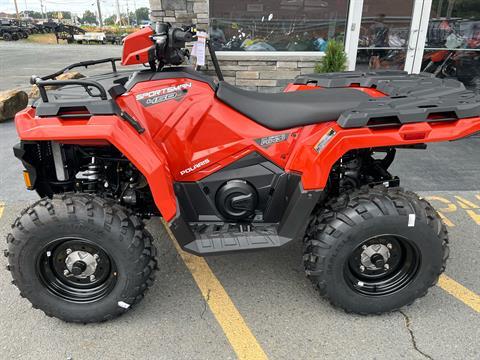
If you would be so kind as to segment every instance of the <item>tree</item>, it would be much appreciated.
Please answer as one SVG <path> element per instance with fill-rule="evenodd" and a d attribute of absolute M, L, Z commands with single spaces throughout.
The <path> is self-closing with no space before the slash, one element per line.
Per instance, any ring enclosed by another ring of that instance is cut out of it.
<path fill-rule="evenodd" d="M 141 8 L 136 9 L 135 14 L 135 18 L 138 23 L 143 20 L 149 20 L 149 8 L 145 7 L 141 7 Z"/>
<path fill-rule="evenodd" d="M 47 18 L 52 19 L 71 19 L 71 12 L 67 11 L 50 11 L 48 12 L 47 13 Z"/>
<path fill-rule="evenodd" d="M 87 10 L 83 13 L 82 20 L 81 18 L 82 23 L 95 24 L 97 20 L 96 16 L 92 11 L 88 10 Z"/>
<path fill-rule="evenodd" d="M 42 14 L 40 12 L 28 10 L 25 10 L 24 13 L 26 17 L 29 17 L 35 19 L 40 19 L 42 18 Z"/>
<path fill-rule="evenodd" d="M 117 16 L 115 15 L 111 15 L 113 16 L 110 16 L 104 19 L 104 24 L 107 25 L 115 25 L 117 18 Z"/>

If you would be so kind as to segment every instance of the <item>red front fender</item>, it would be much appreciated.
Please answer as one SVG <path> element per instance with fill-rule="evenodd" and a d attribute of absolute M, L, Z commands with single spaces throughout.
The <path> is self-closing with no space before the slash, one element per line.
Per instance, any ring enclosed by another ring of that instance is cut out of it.
<path fill-rule="evenodd" d="M 150 186 L 155 203 L 165 220 L 169 221 L 175 217 L 176 211 L 176 199 L 173 187 L 173 181 L 164 154 L 152 140 L 147 129 L 142 135 L 135 131 L 131 126 L 116 115 L 100 116 L 93 116 L 87 120 L 62 120 L 57 117 L 43 118 L 35 117 L 35 109 L 29 108 L 16 115 L 15 120 L 18 135 L 21 140 L 36 141 L 63 141 L 71 143 L 82 143 L 82 141 L 103 140 L 114 146 L 129 159 L 146 178 Z"/>

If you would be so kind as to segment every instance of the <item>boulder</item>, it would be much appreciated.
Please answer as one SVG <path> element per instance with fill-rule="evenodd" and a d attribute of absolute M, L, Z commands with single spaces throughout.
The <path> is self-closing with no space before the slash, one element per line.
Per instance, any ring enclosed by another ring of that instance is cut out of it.
<path fill-rule="evenodd" d="M 60 75 L 56 77 L 56 80 L 70 80 L 84 78 L 85 76 L 80 73 L 75 71 L 71 71 Z M 31 98 L 35 99 L 39 97 L 40 97 L 39 91 L 37 86 L 33 85 L 31 90 L 28 96 Z M 46 89 L 49 90 L 53 90 L 59 87 L 57 86 L 47 86 Z"/>
<path fill-rule="evenodd" d="M 11 119 L 15 116 L 16 113 L 26 108 L 28 104 L 28 96 L 25 91 L 17 90 L 9 90 L 7 91 L 0 92 L 0 122 Z"/>

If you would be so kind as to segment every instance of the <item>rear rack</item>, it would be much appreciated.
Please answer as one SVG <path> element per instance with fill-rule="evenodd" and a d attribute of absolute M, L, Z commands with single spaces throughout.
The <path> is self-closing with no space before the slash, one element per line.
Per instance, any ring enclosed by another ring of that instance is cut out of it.
<path fill-rule="evenodd" d="M 379 128 L 398 127 L 404 124 L 423 122 L 448 122 L 460 119 L 480 116 L 480 96 L 471 91 L 467 90 L 461 82 L 451 79 L 439 79 L 428 73 L 410 74 L 404 71 L 386 70 L 367 72 L 352 72 L 302 75 L 295 79 L 295 84 L 302 85 L 310 85 L 327 88 L 348 87 L 362 87 L 375 89 L 386 95 L 385 97 L 373 98 L 360 104 L 357 108 L 344 112 L 336 122 L 343 128 L 356 128 L 360 127 Z"/>
<path fill-rule="evenodd" d="M 52 74 L 41 77 L 34 75 L 30 78 L 30 83 L 37 86 L 43 102 L 48 103 L 49 101 L 46 86 L 57 86 L 78 85 L 83 87 L 89 96 L 93 98 L 98 97 L 102 100 L 107 100 L 107 92 L 101 84 L 95 81 L 78 79 L 72 80 L 55 80 L 55 78 L 75 68 L 82 67 L 88 68 L 89 66 L 107 63 L 111 63 L 113 72 L 117 72 L 116 62 L 122 60 L 118 57 L 113 57 L 97 60 L 84 61 L 72 64 Z M 99 92 L 98 94 L 94 94 L 90 88 L 96 88 Z"/>

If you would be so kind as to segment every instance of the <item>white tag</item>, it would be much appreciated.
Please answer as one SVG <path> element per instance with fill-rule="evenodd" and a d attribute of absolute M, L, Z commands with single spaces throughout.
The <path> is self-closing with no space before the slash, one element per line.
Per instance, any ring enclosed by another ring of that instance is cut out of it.
<path fill-rule="evenodd" d="M 408 225 L 408 227 L 413 227 L 415 226 L 416 216 L 415 214 L 409 214 Z"/>
<path fill-rule="evenodd" d="M 358 281 L 357 285 L 363 287 L 364 286 L 364 282 L 360 281 Z"/>
<path fill-rule="evenodd" d="M 119 307 L 126 309 L 128 309 L 131 305 L 126 303 L 122 301 L 119 301 L 118 304 Z"/>
<path fill-rule="evenodd" d="M 196 57 L 197 60 L 196 65 L 199 66 L 204 66 L 206 63 L 206 39 L 208 38 L 208 34 L 205 32 L 198 31 L 200 32 L 197 32 L 197 40 L 194 45 L 192 50 L 191 55 Z"/>

